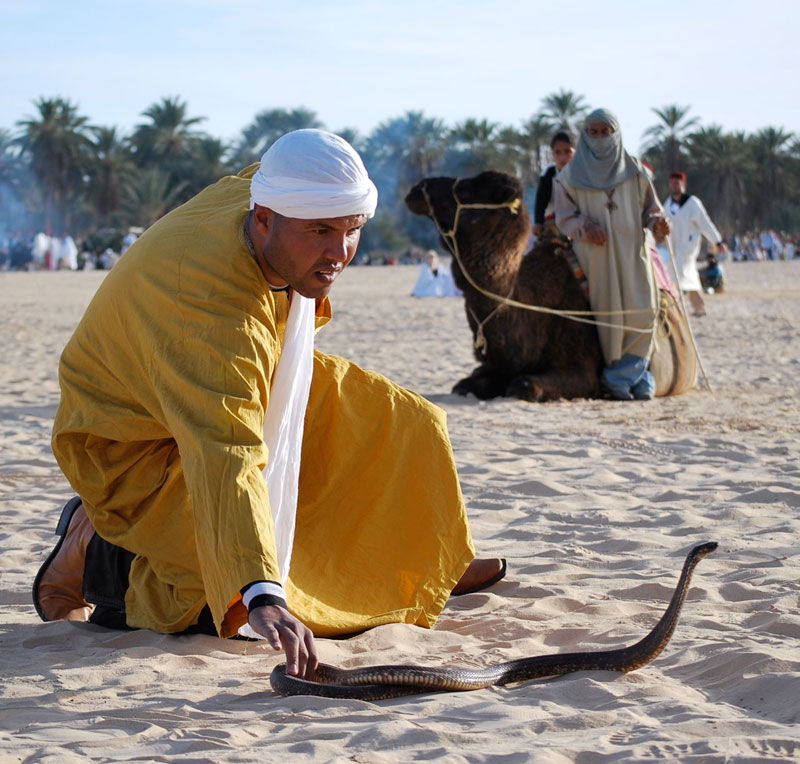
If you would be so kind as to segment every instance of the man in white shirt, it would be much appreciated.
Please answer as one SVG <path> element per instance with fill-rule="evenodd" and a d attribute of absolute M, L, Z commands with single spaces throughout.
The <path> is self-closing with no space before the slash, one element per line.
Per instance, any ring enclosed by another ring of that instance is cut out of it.
<path fill-rule="evenodd" d="M 701 201 L 695 196 L 686 194 L 687 176 L 682 172 L 672 172 L 669 177 L 670 196 L 664 202 L 665 215 L 671 220 L 673 225 L 672 238 L 675 262 L 680 288 L 687 294 L 696 316 L 702 316 L 706 314 L 705 304 L 700 293 L 702 289 L 697 266 L 697 258 L 699 254 L 703 236 L 707 239 L 714 254 L 728 251 L 719 232 L 710 219 Z"/>

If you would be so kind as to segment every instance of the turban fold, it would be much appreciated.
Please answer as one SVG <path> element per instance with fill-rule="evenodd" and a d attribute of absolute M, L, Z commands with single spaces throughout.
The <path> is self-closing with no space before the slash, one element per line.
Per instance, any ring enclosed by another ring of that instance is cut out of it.
<path fill-rule="evenodd" d="M 251 210 L 255 204 L 267 207 L 284 216 L 299 219 L 331 218 L 363 214 L 373 217 L 377 203 L 377 189 L 369 177 L 359 154 L 342 138 L 329 132 L 315 129 L 302 129 L 285 134 L 264 153 L 258 170 L 251 180 Z"/>

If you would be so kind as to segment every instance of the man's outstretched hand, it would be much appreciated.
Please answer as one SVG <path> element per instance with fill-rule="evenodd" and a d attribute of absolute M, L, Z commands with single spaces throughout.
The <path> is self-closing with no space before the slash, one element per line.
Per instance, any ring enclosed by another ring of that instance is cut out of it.
<path fill-rule="evenodd" d="M 274 604 L 255 608 L 249 614 L 249 624 L 254 631 L 263 636 L 275 650 L 283 650 L 286 656 L 287 672 L 301 678 L 312 678 L 318 664 L 318 659 L 313 634 L 304 624 L 282 607 Z"/>

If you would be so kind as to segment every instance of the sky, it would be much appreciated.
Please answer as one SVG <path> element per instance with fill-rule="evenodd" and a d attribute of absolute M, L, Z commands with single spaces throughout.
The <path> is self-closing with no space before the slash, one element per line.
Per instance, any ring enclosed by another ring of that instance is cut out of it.
<path fill-rule="evenodd" d="M 206 117 L 199 127 L 213 136 L 233 141 L 260 110 L 303 106 L 314 111 L 329 130 L 353 128 L 366 135 L 381 123 L 413 109 L 451 125 L 470 117 L 518 127 L 539 109 L 543 97 L 563 88 L 582 95 L 588 105 L 608 107 L 617 113 L 627 148 L 638 151 L 644 130 L 658 121 L 651 109 L 669 104 L 687 105 L 702 124 L 752 132 L 769 125 L 800 133 L 800 0 L 693 0 L 544 3 L 537 0 L 425 0 L 304 0 L 140 0 L 0 1 L 0 128 L 16 130 L 16 121 L 35 114 L 34 99 L 61 95 L 77 104 L 93 125 L 116 125 L 126 132 L 142 121 L 141 112 L 165 96 L 179 96 L 188 103 L 189 115 Z"/>

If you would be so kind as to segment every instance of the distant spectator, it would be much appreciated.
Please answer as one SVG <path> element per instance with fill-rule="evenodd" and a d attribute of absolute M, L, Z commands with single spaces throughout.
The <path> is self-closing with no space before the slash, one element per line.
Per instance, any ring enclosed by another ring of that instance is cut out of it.
<path fill-rule="evenodd" d="M 775 252 L 775 240 L 772 231 L 766 230 L 761 232 L 760 237 L 760 244 L 765 254 L 767 259 L 772 260 L 776 259 Z"/>
<path fill-rule="evenodd" d="M 124 254 L 137 239 L 142 232 L 142 229 L 138 227 L 129 227 L 127 234 L 123 237 L 120 256 Z"/>
<path fill-rule="evenodd" d="M 9 268 L 13 270 L 28 270 L 33 262 L 32 247 L 32 242 L 19 230 L 11 239 L 9 243 Z"/>
<path fill-rule="evenodd" d="M 42 269 L 50 267 L 48 261 L 51 245 L 51 241 L 49 236 L 43 232 L 39 232 L 33 237 L 32 248 L 32 256 L 35 266 Z"/>
<path fill-rule="evenodd" d="M 534 214 L 534 223 L 533 232 L 537 238 L 543 235 L 546 224 L 555 227 L 555 214 L 553 206 L 553 194 L 552 189 L 553 179 L 573 158 L 575 151 L 575 137 L 565 131 L 555 133 L 550 143 L 551 151 L 554 162 L 547 167 L 540 177 L 536 192 Z"/>
<path fill-rule="evenodd" d="M 120 257 L 114 250 L 109 247 L 104 250 L 98 257 L 98 262 L 100 269 L 109 270 L 117 263 Z"/>
<path fill-rule="evenodd" d="M 706 268 L 700 274 L 701 281 L 704 289 L 709 293 L 722 292 L 724 289 L 724 272 L 716 256 L 712 253 L 708 253 L 706 258 L 707 262 Z"/>
<path fill-rule="evenodd" d="M 695 315 L 703 317 L 706 313 L 705 303 L 700 293 L 702 287 L 697 266 L 697 260 L 704 236 L 709 242 L 716 253 L 726 252 L 727 248 L 698 197 L 686 194 L 687 176 L 682 172 L 672 172 L 669 177 L 670 196 L 663 202 L 666 214 L 673 224 L 672 240 L 675 263 L 680 289 L 687 293 Z"/>
<path fill-rule="evenodd" d="M 62 234 L 59 238 L 54 237 L 51 241 L 53 263 L 56 270 L 61 269 L 78 270 L 78 249 L 72 237 L 66 234 Z"/>
<path fill-rule="evenodd" d="M 423 257 L 417 282 L 412 292 L 412 296 L 419 297 L 439 297 L 462 296 L 462 292 L 456 287 L 449 267 L 443 267 L 435 250 L 428 250 Z"/>

